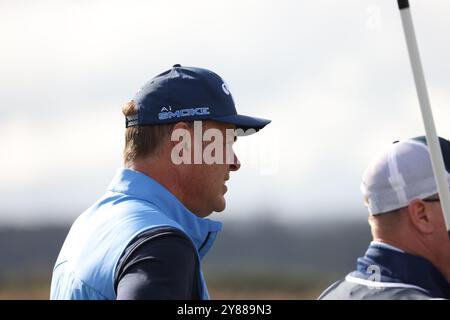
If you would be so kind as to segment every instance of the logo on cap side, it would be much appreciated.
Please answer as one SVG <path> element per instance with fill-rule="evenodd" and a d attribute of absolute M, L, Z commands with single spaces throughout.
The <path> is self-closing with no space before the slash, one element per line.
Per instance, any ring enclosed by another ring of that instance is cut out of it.
<path fill-rule="evenodd" d="M 195 108 L 190 108 L 177 110 L 173 112 L 172 111 L 160 112 L 158 115 L 158 119 L 161 120 L 165 120 L 174 118 L 178 118 L 201 115 L 208 115 L 210 114 L 209 107 L 199 107 Z"/>
<path fill-rule="evenodd" d="M 223 90 L 225 94 L 230 95 L 230 92 L 226 84 L 225 85 L 225 81 L 222 85 L 222 90 Z"/>
<path fill-rule="evenodd" d="M 164 112 L 172 111 L 172 107 L 170 106 L 166 107 L 162 107 L 160 111 L 162 112 L 166 111 Z"/>

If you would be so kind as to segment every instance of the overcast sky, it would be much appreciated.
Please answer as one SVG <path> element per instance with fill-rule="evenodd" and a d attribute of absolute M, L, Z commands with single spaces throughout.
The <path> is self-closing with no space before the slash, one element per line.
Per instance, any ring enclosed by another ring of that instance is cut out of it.
<path fill-rule="evenodd" d="M 260 218 L 269 214 L 281 221 L 310 220 L 365 218 L 366 213 L 359 188 L 361 176 L 370 159 L 393 141 L 424 134 L 399 13 L 395 0 L 213 1 L 14 1 L 2 0 L 0 4 L 0 205 L 1 223 L 70 222 L 102 194 L 122 160 L 124 122 L 120 109 L 147 80 L 176 64 L 205 67 L 218 73 L 228 82 L 240 113 L 272 119 L 272 123 L 258 134 L 238 140 L 236 149 L 243 165 L 239 172 L 232 174 L 227 195 L 228 206 L 225 212 L 211 216 L 218 220 Z M 442 136 L 450 138 L 450 41 L 450 2 L 445 0 L 411 0 L 412 12 L 438 132 Z"/>

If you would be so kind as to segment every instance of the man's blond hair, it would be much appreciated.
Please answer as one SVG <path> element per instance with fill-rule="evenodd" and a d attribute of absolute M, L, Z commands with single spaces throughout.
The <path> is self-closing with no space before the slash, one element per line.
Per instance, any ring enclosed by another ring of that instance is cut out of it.
<path fill-rule="evenodd" d="M 165 140 L 169 138 L 175 124 L 171 124 L 153 125 L 134 126 L 126 128 L 125 133 L 125 147 L 123 153 L 124 162 L 125 166 L 130 166 L 136 159 L 140 159 L 155 155 L 156 155 Z M 132 100 L 125 104 L 122 109 L 124 116 L 132 116 L 137 114 L 137 110 L 134 101 Z"/>

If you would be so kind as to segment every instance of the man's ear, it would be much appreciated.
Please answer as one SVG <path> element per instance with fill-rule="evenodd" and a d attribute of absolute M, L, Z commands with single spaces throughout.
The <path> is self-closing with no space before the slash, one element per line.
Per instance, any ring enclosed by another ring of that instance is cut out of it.
<path fill-rule="evenodd" d="M 432 203 L 427 203 L 421 200 L 418 199 L 411 201 L 407 208 L 409 218 L 412 224 L 416 229 L 418 231 L 423 234 L 429 234 L 433 233 L 434 229 L 433 218 L 432 214 L 433 214 L 431 207 Z"/>

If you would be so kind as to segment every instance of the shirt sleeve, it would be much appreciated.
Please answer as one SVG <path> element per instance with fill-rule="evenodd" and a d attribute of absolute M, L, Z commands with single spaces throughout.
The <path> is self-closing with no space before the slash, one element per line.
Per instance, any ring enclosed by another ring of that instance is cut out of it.
<path fill-rule="evenodd" d="M 153 230 L 140 236 L 128 246 L 117 268 L 115 283 L 118 300 L 167 299 L 181 299 L 186 300 L 199 299 L 199 268 L 196 250 L 190 239 L 180 232 L 172 228 L 163 230 Z"/>

